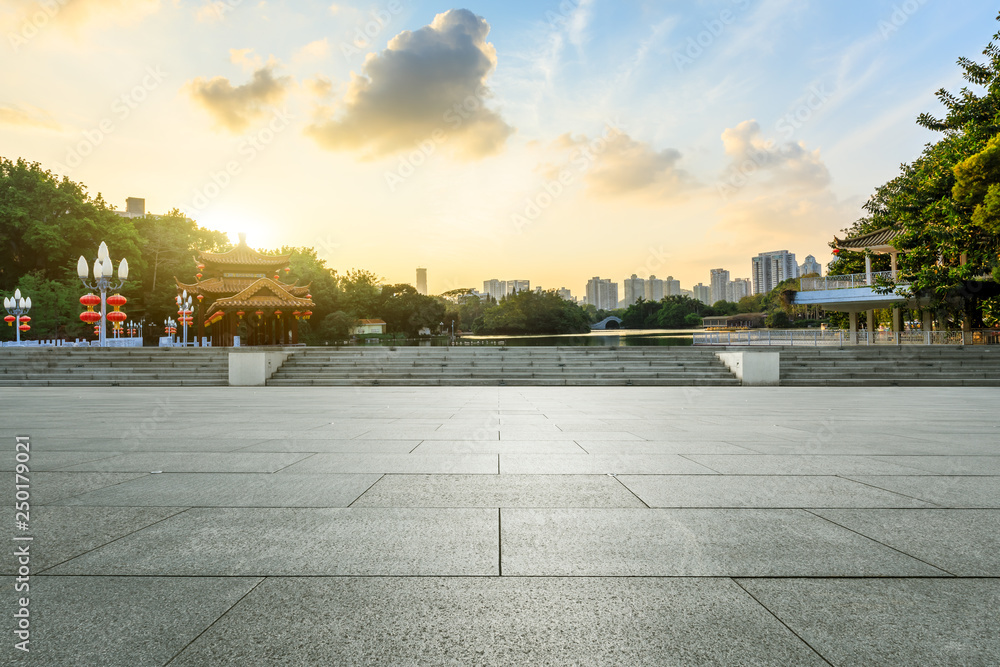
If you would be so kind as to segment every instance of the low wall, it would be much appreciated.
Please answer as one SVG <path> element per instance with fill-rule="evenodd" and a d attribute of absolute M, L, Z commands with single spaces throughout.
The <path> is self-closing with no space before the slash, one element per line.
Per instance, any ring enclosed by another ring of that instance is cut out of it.
<path fill-rule="evenodd" d="M 281 351 L 272 351 L 268 352 L 229 352 L 229 386 L 263 386 L 287 359 L 290 353 Z"/>
<path fill-rule="evenodd" d="M 776 352 L 719 352 L 715 354 L 745 386 L 778 386 L 780 381 L 780 355 Z"/>

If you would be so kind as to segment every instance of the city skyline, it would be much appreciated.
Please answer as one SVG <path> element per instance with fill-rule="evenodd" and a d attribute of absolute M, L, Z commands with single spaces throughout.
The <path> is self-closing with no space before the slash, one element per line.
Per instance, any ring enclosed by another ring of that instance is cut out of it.
<path fill-rule="evenodd" d="M 413 266 L 431 266 L 428 292 L 478 286 L 484 275 L 529 276 L 540 285 L 568 286 L 578 296 L 592 275 L 674 276 L 687 288 L 706 281 L 712 266 L 745 276 L 747 258 L 776 247 L 815 257 L 824 268 L 831 258 L 826 243 L 860 216 L 863 202 L 936 136 L 913 122 L 920 112 L 941 112 L 934 91 L 961 87 L 958 57 L 976 58 L 994 31 L 995 7 L 984 1 L 965 2 L 960 10 L 934 3 L 848 2 L 822 6 L 783 0 L 717 0 L 684 7 L 586 0 L 546 4 L 522 2 L 405 3 L 186 1 L 80 1 L 31 5 L 0 0 L 5 67 L 0 76 L 0 140 L 5 158 L 26 158 L 84 185 L 117 208 L 129 197 L 145 197 L 147 210 L 161 213 L 177 207 L 202 225 L 231 235 L 245 230 L 257 247 L 310 246 L 334 269 L 365 268 L 393 283 L 414 281 Z"/>

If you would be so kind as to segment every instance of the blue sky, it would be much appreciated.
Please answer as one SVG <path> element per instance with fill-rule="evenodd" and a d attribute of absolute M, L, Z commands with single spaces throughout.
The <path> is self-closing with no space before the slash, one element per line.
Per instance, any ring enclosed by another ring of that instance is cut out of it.
<path fill-rule="evenodd" d="M 827 240 L 861 215 L 860 204 L 935 137 L 913 122 L 920 111 L 941 112 L 933 92 L 962 86 L 956 59 L 978 56 L 997 29 L 995 5 L 984 1 L 828 2 L 793 0 L 490 2 L 254 2 L 250 0 L 54 0 L 42 4 L 1 0 L 0 154 L 41 162 L 122 206 L 126 196 L 144 197 L 151 212 L 180 208 L 203 224 L 234 233 L 245 229 L 255 246 L 311 245 L 335 268 L 365 267 L 392 281 L 412 281 L 414 267 L 427 266 L 431 291 L 478 285 L 487 278 L 528 279 L 547 288 L 567 286 L 578 296 L 593 275 L 620 281 L 633 273 L 680 277 L 684 288 L 708 280 L 709 268 L 725 267 L 736 277 L 749 276 L 750 256 L 778 248 L 828 261 Z M 447 109 L 469 103 L 462 117 Z"/>

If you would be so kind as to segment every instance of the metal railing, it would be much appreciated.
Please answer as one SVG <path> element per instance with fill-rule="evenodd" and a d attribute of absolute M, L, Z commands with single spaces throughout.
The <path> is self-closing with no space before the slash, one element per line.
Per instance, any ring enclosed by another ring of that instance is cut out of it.
<path fill-rule="evenodd" d="M 888 331 L 858 331 L 852 335 L 850 331 L 839 329 L 826 329 L 780 330 L 763 329 L 729 332 L 697 332 L 693 334 L 693 345 L 698 346 L 836 346 L 863 345 L 1000 345 L 1000 329 L 986 329 L 967 332 L 957 331 L 934 331 L 930 332 L 910 331 L 899 333 Z"/>
<path fill-rule="evenodd" d="M 887 282 L 892 282 L 896 280 L 898 272 L 888 271 L 878 272 L 830 276 L 801 278 L 800 283 L 800 291 L 814 291 L 847 289 L 874 286 L 878 281 Z M 909 283 L 898 283 L 897 286 L 903 286 Z"/>

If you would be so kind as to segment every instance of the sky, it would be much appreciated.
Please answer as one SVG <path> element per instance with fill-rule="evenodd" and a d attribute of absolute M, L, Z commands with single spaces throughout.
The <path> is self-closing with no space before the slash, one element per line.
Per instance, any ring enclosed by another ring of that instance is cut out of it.
<path fill-rule="evenodd" d="M 934 92 L 962 88 L 958 57 L 977 58 L 997 30 L 997 4 L 980 0 L 568 0 L 432 2 L 421 0 L 332 1 L 174 0 L 0 0 L 0 156 L 36 162 L 123 210 L 126 197 L 145 198 L 147 211 L 158 214 L 177 208 L 206 227 L 246 235 L 252 247 L 311 246 L 337 271 L 363 267 L 394 283 L 415 281 L 415 267 L 427 267 L 430 293 L 476 286 L 488 279 L 526 279 L 547 289 L 565 287 L 581 297 L 588 278 L 675 277 L 686 288 L 709 281 L 709 269 L 726 268 L 734 278 L 750 276 L 751 256 L 784 249 L 828 263 L 830 239 L 862 216 L 864 201 L 937 135 L 915 125 L 919 112 L 943 113 Z"/>

